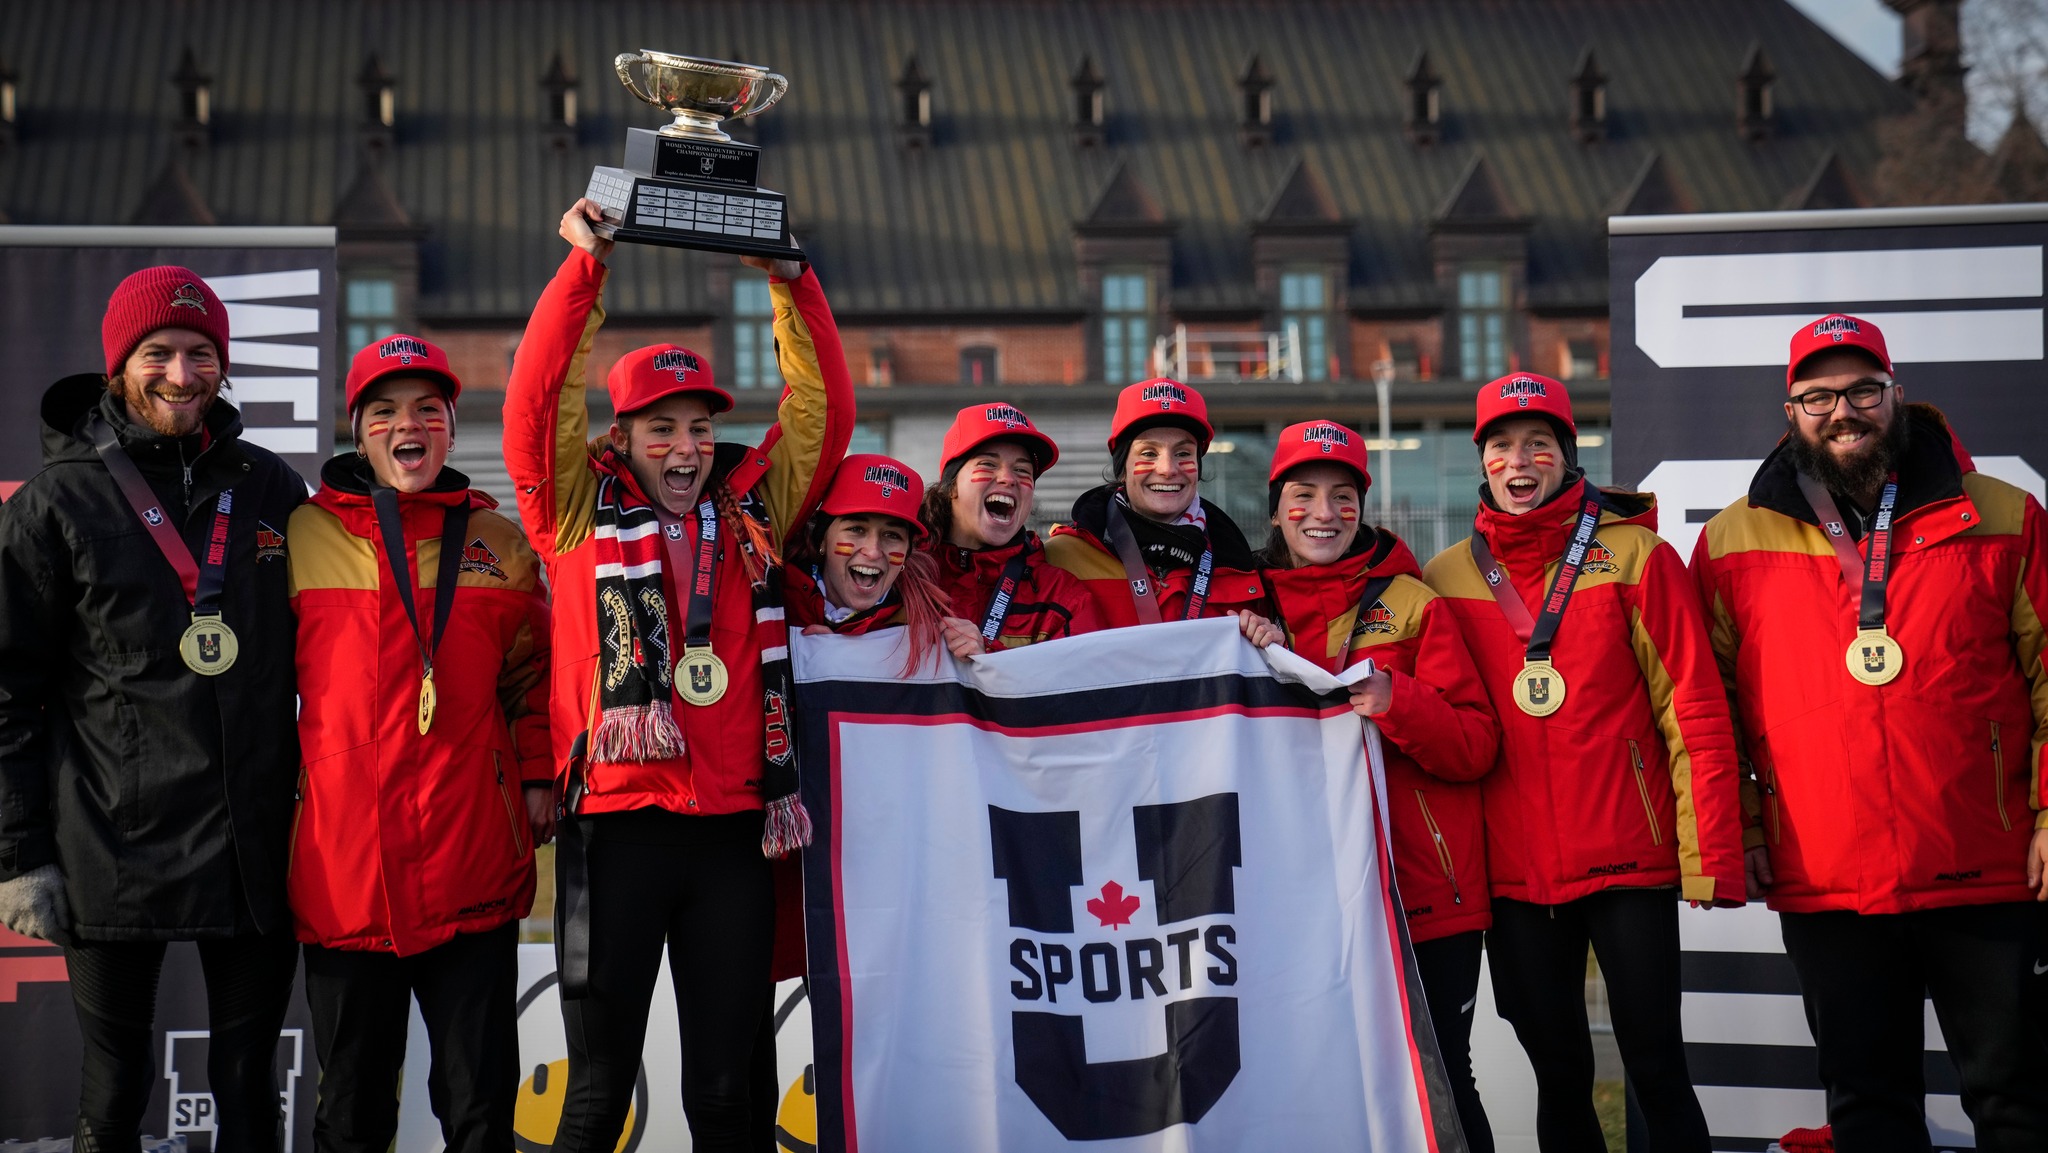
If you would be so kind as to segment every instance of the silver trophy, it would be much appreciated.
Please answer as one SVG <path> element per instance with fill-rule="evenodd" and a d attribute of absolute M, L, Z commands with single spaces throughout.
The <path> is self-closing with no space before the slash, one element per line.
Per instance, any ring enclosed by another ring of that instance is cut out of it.
<path fill-rule="evenodd" d="M 672 114 L 673 121 L 657 130 L 630 128 L 623 167 L 595 167 L 585 195 L 603 208 L 604 222 L 592 230 L 612 240 L 801 260 L 803 253 L 790 242 L 783 195 L 757 186 L 759 147 L 732 139 L 719 125 L 727 117 L 750 117 L 773 105 L 787 90 L 787 79 L 760 66 L 644 50 L 617 55 L 614 66 L 621 81 L 636 98 Z"/>

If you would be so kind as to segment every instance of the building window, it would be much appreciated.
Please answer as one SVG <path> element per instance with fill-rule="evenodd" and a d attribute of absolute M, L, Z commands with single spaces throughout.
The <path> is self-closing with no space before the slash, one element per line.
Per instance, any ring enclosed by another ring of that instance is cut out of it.
<path fill-rule="evenodd" d="M 1508 355 L 1505 273 L 1498 269 L 1467 269 L 1459 273 L 1458 304 L 1459 362 L 1463 378 L 1469 381 L 1487 380 L 1507 372 Z"/>
<path fill-rule="evenodd" d="M 974 386 L 991 385 L 997 382 L 997 350 L 994 346 L 978 346 L 962 347 L 959 356 L 959 378 L 961 384 Z"/>
<path fill-rule="evenodd" d="M 1106 273 L 1102 281 L 1103 339 L 1103 377 L 1106 382 L 1114 384 L 1134 382 L 1146 377 L 1151 341 L 1149 287 L 1148 277 L 1142 273 Z"/>
<path fill-rule="evenodd" d="M 1292 351 L 1301 358 L 1303 378 L 1320 382 L 1330 378 L 1330 358 L 1328 350 L 1328 277 L 1321 272 L 1284 272 L 1281 277 L 1281 330 L 1294 345 Z"/>
<path fill-rule="evenodd" d="M 1423 377 L 1422 359 L 1417 341 L 1398 338 L 1388 343 L 1388 358 L 1391 362 L 1396 380 L 1417 380 Z"/>
<path fill-rule="evenodd" d="M 733 289 L 733 319 L 734 351 L 732 380 L 737 388 L 778 388 L 783 384 L 776 357 L 773 320 L 774 309 L 768 281 L 759 275 L 735 278 Z"/>
<path fill-rule="evenodd" d="M 1566 369 L 1565 378 L 1569 380 L 1596 379 L 1601 375 L 1596 342 L 1591 339 L 1573 339 L 1566 342 Z"/>
<path fill-rule="evenodd" d="M 348 347 L 344 351 L 345 356 L 352 356 L 356 351 L 397 332 L 396 282 L 388 276 L 350 277 L 346 283 L 346 330 Z"/>

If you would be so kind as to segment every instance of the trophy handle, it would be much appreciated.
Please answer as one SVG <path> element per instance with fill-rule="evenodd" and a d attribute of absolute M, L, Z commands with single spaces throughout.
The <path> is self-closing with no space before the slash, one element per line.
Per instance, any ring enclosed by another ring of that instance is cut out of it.
<path fill-rule="evenodd" d="M 647 62 L 648 58 L 644 52 L 624 52 L 615 56 L 615 70 L 620 80 L 633 95 L 648 104 L 658 108 L 663 107 L 656 99 L 641 88 L 632 75 L 632 65 Z"/>
<path fill-rule="evenodd" d="M 754 96 L 743 107 L 735 109 L 731 115 L 737 119 L 743 119 L 756 114 L 777 103 L 785 94 L 788 86 L 787 78 L 777 73 L 770 73 L 763 77 L 762 87 L 755 89 Z"/>

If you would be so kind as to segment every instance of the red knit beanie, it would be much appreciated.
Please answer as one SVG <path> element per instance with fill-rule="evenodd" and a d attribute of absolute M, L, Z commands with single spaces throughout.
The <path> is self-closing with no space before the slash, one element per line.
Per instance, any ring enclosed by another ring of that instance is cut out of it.
<path fill-rule="evenodd" d="M 157 266 L 132 273 L 114 290 L 103 319 L 102 336 L 108 377 L 116 375 L 133 351 L 150 333 L 165 328 L 182 328 L 207 336 L 215 345 L 222 375 L 228 372 L 229 326 L 225 305 L 199 275 L 180 266 Z"/>

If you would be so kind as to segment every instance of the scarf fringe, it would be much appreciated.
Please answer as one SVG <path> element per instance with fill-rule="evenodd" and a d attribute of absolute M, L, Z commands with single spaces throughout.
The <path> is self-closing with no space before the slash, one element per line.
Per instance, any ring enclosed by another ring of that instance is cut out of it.
<path fill-rule="evenodd" d="M 810 816 L 797 795 L 791 794 L 773 799 L 767 803 L 762 848 L 763 855 L 770 859 L 779 859 L 796 850 L 809 846 L 813 838 L 813 827 Z"/>
<path fill-rule="evenodd" d="M 621 706 L 603 709 L 598 723 L 592 731 L 590 758 L 594 761 L 613 763 L 658 761 L 684 756 L 685 740 L 666 701 L 649 704 Z"/>

